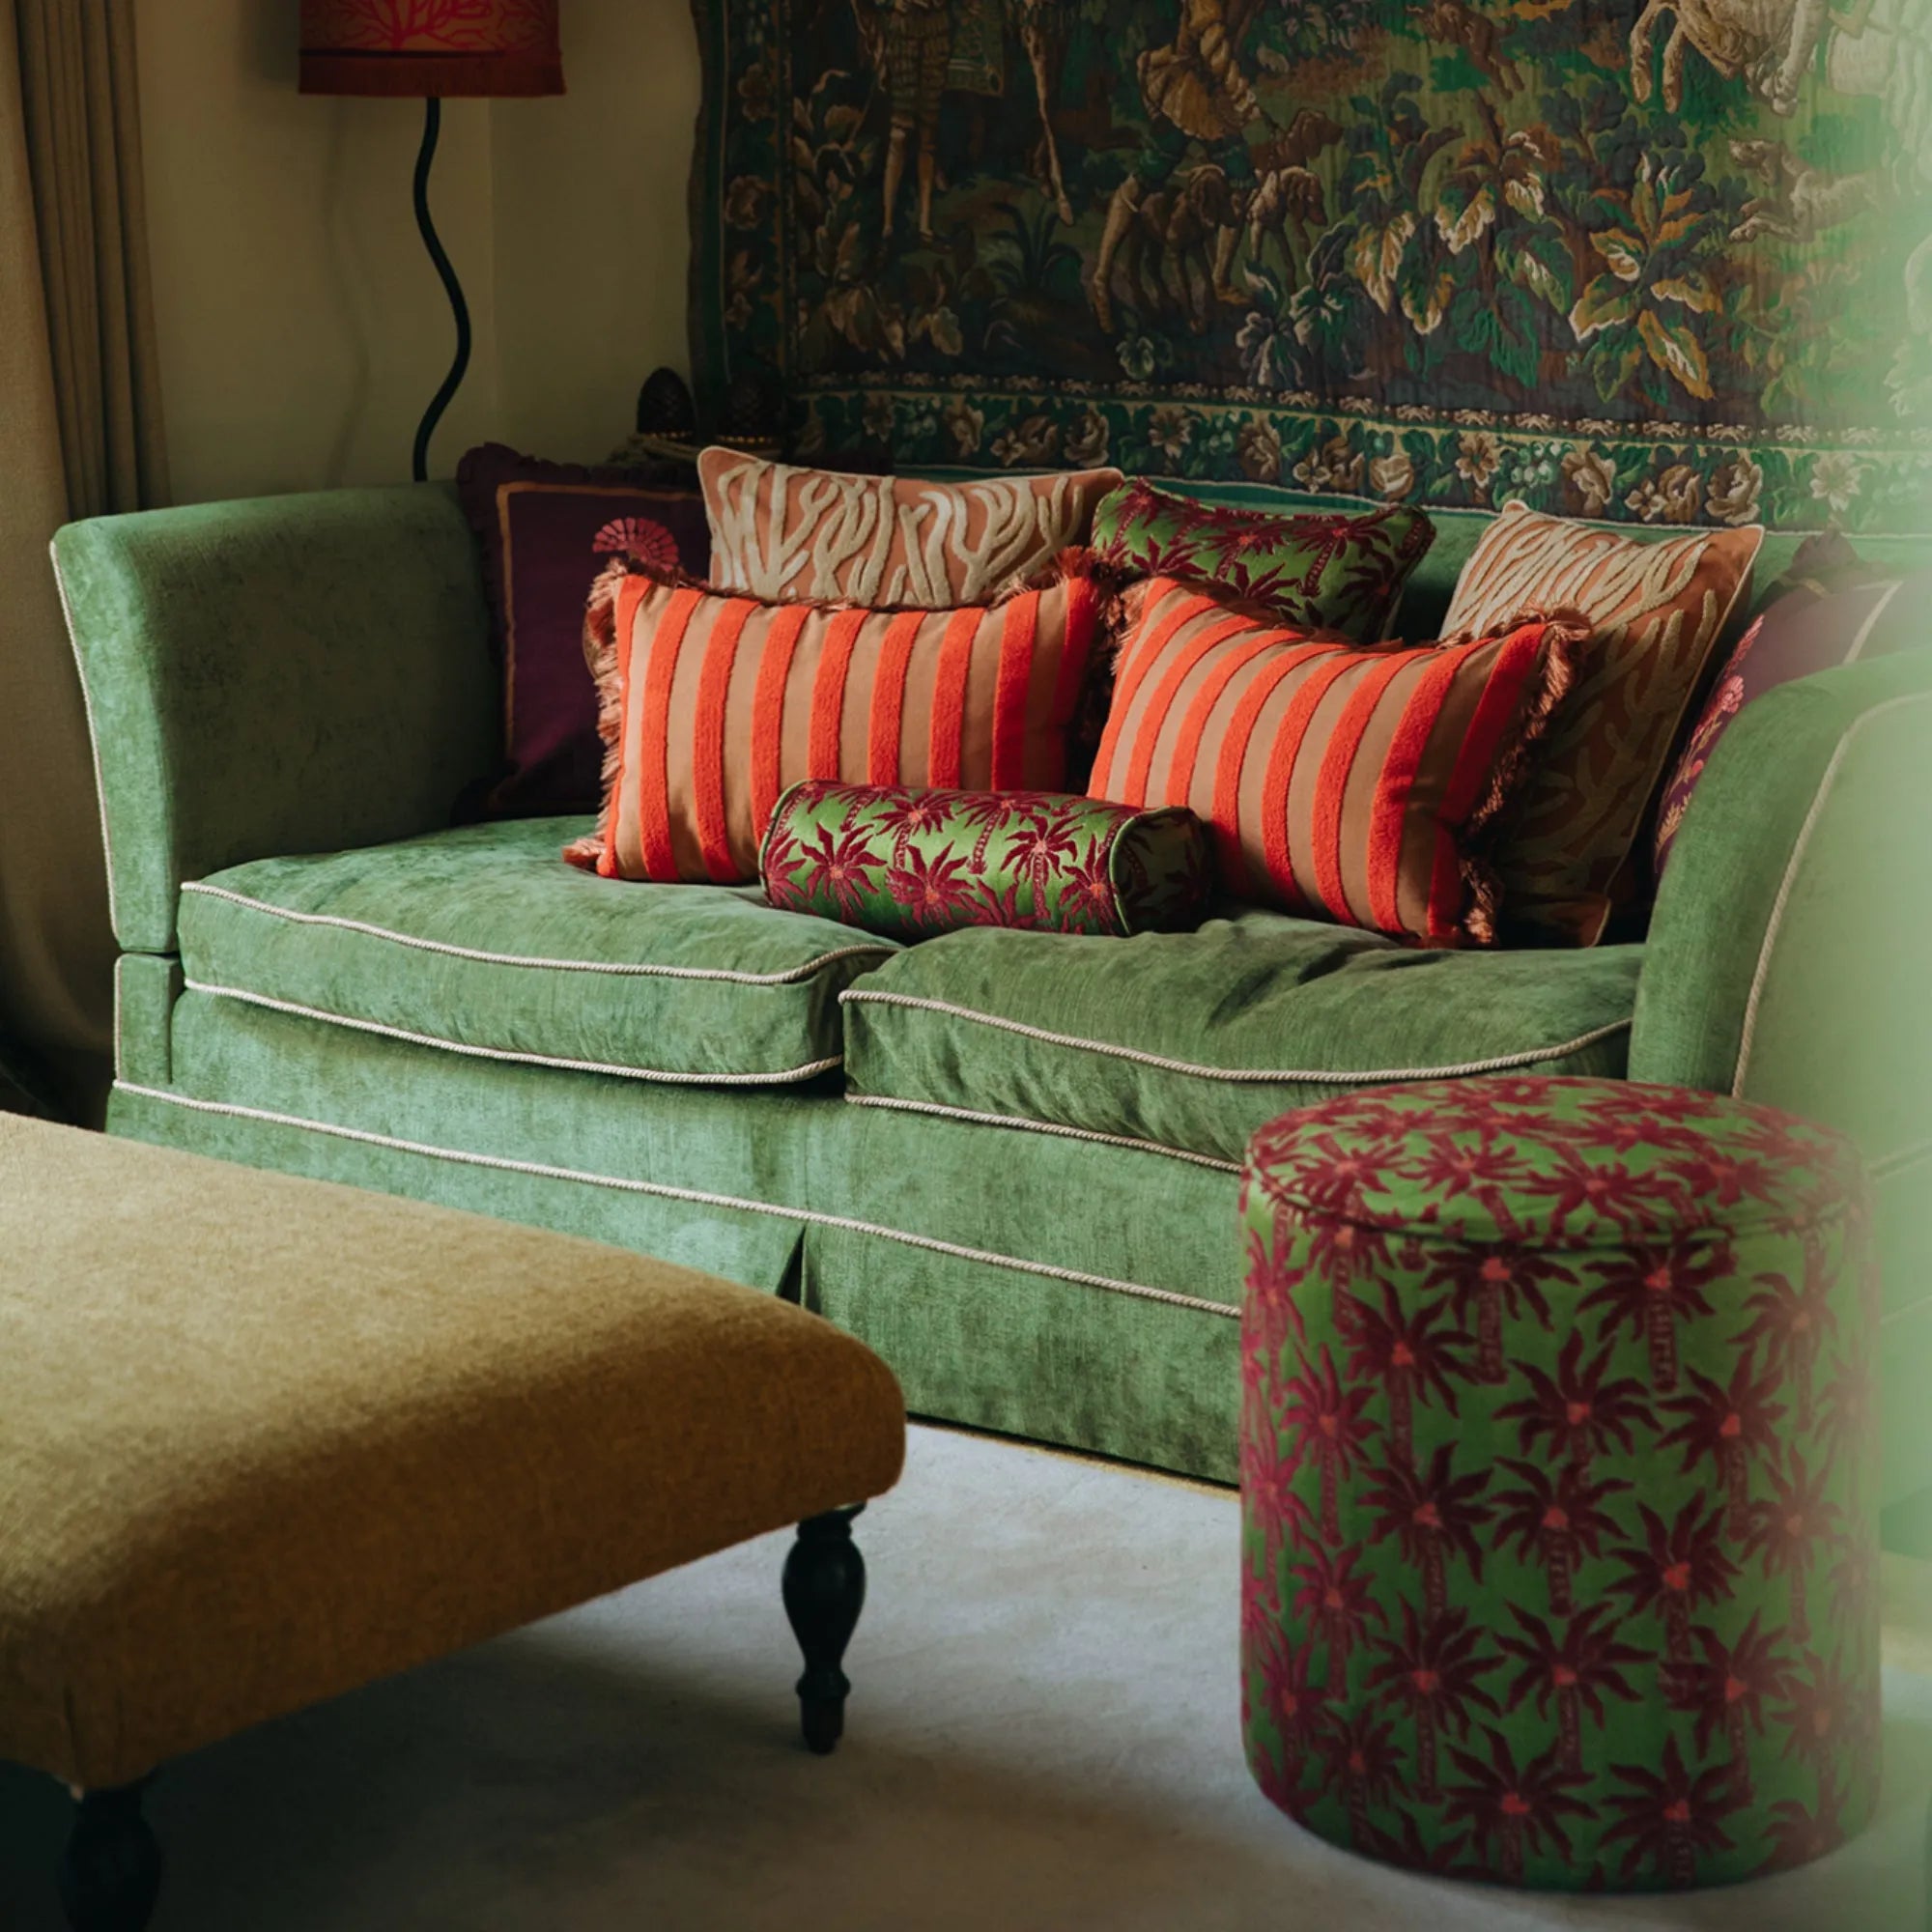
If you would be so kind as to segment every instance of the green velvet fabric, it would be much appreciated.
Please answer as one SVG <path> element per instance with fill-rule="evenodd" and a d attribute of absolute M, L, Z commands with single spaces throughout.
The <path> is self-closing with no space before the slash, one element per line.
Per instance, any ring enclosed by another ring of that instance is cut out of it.
<path fill-rule="evenodd" d="M 1932 1356 L 1932 1006 L 1927 990 L 1932 944 L 1932 651 L 1850 666 L 1765 693 L 1741 713 L 1699 782 L 1662 883 L 1633 1042 L 1633 1072 L 1729 1091 L 1847 1130 L 1873 1170 L 1887 1338 L 1882 1366 L 1888 1502 L 1932 1480 L 1932 1426 L 1925 1404 L 1924 1365 Z"/>
<path fill-rule="evenodd" d="M 178 884 L 254 857 L 377 843 L 445 824 L 460 790 L 492 769 L 498 744 L 497 681 L 474 545 L 451 492 L 419 487 L 284 497 L 90 520 L 60 531 L 54 549 L 86 694 L 105 810 L 114 928 L 125 948 L 160 953 L 173 949 Z"/>
<path fill-rule="evenodd" d="M 916 1255 L 876 1237 L 814 1225 L 805 1231 L 807 1303 L 863 1340 L 895 1370 L 912 1413 L 1072 1447 L 1214 1482 L 1237 1480 L 1238 1321 L 1179 1307 L 1089 1291 L 945 1254 Z M 1238 1278 L 1238 1256 L 1230 1236 L 1223 1269 Z M 1108 1178 L 1122 1188 L 1133 1184 L 1134 1173 L 1116 1169 Z M 1149 1158 L 1099 1150 L 1119 1162 Z"/>
<path fill-rule="evenodd" d="M 173 1094 L 241 1111 L 230 1117 L 147 1100 L 125 1080 L 115 1091 L 108 1125 L 219 1154 L 438 1200 L 624 1245 L 769 1290 L 781 1284 L 795 1250 L 798 1223 L 785 1214 L 723 1205 L 724 1201 L 779 1207 L 805 1199 L 810 1121 L 839 1110 L 827 1087 L 774 1090 L 748 1096 L 717 1088 L 661 1087 L 642 1094 L 633 1081 L 460 1056 L 188 992 L 176 1006 L 172 1030 Z M 248 1117 L 289 1117 L 344 1130 L 316 1150 L 317 1135 L 258 1134 L 269 1122 Z M 393 1143 L 458 1151 L 497 1165 L 404 1161 Z M 604 1188 L 554 1178 L 559 1172 L 602 1176 L 623 1184 Z M 301 1148 L 300 1160 L 282 1159 L 280 1149 Z"/>
<path fill-rule="evenodd" d="M 621 1079 L 474 1060 L 190 993 L 174 1013 L 174 1094 L 226 1111 L 202 1110 L 124 1083 L 113 1097 L 112 1129 L 237 1160 L 377 1187 L 615 1242 L 771 1291 L 803 1270 L 806 1299 L 885 1354 L 923 1413 L 1012 1431 L 1218 1480 L 1234 1479 L 1240 1274 L 1235 1177 L 1158 1154 L 844 1104 L 831 1084 L 747 1095 L 701 1088 L 654 1089 L 647 1104 Z"/>
<path fill-rule="evenodd" d="M 769 908 L 754 889 L 608 881 L 563 863 L 559 848 L 588 826 L 587 819 L 502 821 L 327 856 L 269 859 L 222 872 L 184 892 L 179 923 L 188 982 L 478 1050 L 686 1080 L 785 1082 L 822 1071 L 840 1055 L 838 991 L 895 951 L 894 943 L 836 923 Z"/>
<path fill-rule="evenodd" d="M 1264 912 L 1210 921 L 1194 934 L 1076 940 L 1012 931 L 961 931 L 900 953 L 868 978 L 844 1001 L 847 1077 L 853 1093 L 1118 1136 L 1237 1163 L 1252 1131 L 1283 1111 L 1366 1085 L 1515 1066 L 1541 1071 L 1621 1075 L 1643 951 L 1636 946 L 1549 952 L 1417 952 L 1372 934 Z"/>
<path fill-rule="evenodd" d="M 1922 753 L 1932 713 L 1932 652 L 1913 652 L 1821 673 L 1767 692 L 1741 712 L 1700 779 L 1660 887 L 1635 1009 L 1631 1077 L 1729 1093 L 1739 1079 L 1747 1027 L 1759 1082 L 1785 1053 L 1803 1051 L 1804 1027 L 1835 1006 L 1859 1028 L 1894 1039 L 1924 1031 L 1923 967 L 1904 1008 L 1889 1015 L 1844 1009 L 1840 975 L 1855 957 L 1903 949 L 1924 928 L 1925 784 Z M 1798 1011 L 1789 1000 L 1751 1015 L 1752 991 L 1772 934 L 1771 960 L 1780 976 L 1804 969 L 1811 976 Z M 1861 886 L 1856 904 L 1840 899 L 1820 919 L 1814 895 L 1848 882 Z M 1873 810 L 1859 801 L 1867 784 L 1902 787 L 1894 807 Z M 1807 895 L 1791 901 L 1787 879 Z M 1865 1145 L 1868 1160 L 1887 1149 Z"/>
<path fill-rule="evenodd" d="M 166 1086 L 172 1078 L 171 1038 L 173 1009 L 183 990 L 183 975 L 180 960 L 172 955 L 126 952 L 117 960 L 115 985 L 115 1041 L 117 1077 L 144 1086 Z"/>

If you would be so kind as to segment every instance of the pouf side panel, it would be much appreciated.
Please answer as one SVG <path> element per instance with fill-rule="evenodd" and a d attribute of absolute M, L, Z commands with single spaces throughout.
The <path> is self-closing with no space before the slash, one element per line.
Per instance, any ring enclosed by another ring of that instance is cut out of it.
<path fill-rule="evenodd" d="M 1334 1841 L 1412 1866 L 1551 1888 L 1660 1889 L 1724 1882 L 1814 1857 L 1861 1828 L 1875 1807 L 1877 1752 L 1875 1309 L 1862 1201 L 1808 1202 L 1791 1229 L 1767 1225 L 1575 1255 L 1393 1233 L 1365 1248 L 1348 1214 L 1284 1204 L 1252 1163 L 1243 1199 L 1252 1271 L 1243 1327 L 1244 1727 L 1255 1775 L 1277 1804 Z M 1647 1319 L 1644 1281 L 1660 1266 L 1677 1269 L 1708 1310 Z M 1337 1130 L 1339 1151 L 1422 1160 L 1427 1138 L 1355 1148 Z"/>

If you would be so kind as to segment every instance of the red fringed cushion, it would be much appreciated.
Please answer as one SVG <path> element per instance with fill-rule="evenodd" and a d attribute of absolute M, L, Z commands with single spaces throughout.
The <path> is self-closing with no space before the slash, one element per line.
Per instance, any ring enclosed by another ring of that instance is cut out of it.
<path fill-rule="evenodd" d="M 760 840 L 781 794 L 805 778 L 871 784 L 1047 791 L 1065 787 L 1068 743 L 1103 601 L 1094 582 L 1075 569 L 989 605 L 934 611 L 757 601 L 662 574 L 613 567 L 597 582 L 587 626 L 597 667 L 607 755 L 605 803 L 597 834 L 565 855 L 612 878 L 728 883 L 756 880 Z"/>
<path fill-rule="evenodd" d="M 1493 943 L 1497 887 L 1477 847 L 1520 781 L 1530 748 L 1569 685 L 1576 626 L 1560 620 L 1524 621 L 1501 635 L 1412 648 L 1357 646 L 1328 635 L 1280 628 L 1170 578 L 1159 578 L 1128 596 L 1132 623 L 1120 654 L 1113 701 L 1089 792 L 1125 806 L 1188 806 L 1209 828 L 1225 887 L 1236 895 L 1435 946 Z"/>

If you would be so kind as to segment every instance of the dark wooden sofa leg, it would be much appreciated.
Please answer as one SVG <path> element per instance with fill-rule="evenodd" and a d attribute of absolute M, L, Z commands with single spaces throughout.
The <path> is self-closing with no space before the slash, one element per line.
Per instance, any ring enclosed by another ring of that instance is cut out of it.
<path fill-rule="evenodd" d="M 159 1847 L 142 1812 L 143 1785 L 137 1784 L 89 1792 L 79 1795 L 76 1815 L 58 1870 L 58 1890 L 71 1932 L 143 1932 L 154 1910 L 160 1883 L 162 1862 Z"/>
<path fill-rule="evenodd" d="M 803 1521 L 784 1566 L 781 1587 L 784 1605 L 807 1666 L 797 1685 L 805 1742 L 813 1752 L 831 1753 L 842 1733 L 844 1705 L 851 1685 L 839 1665 L 865 1603 L 866 1566 L 851 1534 L 852 1520 L 862 1511 L 863 1504 Z"/>

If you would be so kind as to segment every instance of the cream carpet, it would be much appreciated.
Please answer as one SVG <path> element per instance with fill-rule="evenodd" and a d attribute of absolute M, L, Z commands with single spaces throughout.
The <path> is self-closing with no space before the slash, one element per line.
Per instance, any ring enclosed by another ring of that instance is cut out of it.
<path fill-rule="evenodd" d="M 156 1932 L 1218 1932 L 1684 1927 L 1757 1932 L 1925 1932 L 1924 1824 L 1932 1779 L 1932 1680 L 1895 1670 L 1888 1679 L 1888 1801 L 1880 1826 L 1858 1845 L 1807 1872 L 1685 1900 L 1550 1899 L 1412 1879 L 1351 1859 L 1290 1826 L 1252 1788 L 1240 1757 L 1236 1711 L 1236 1509 L 1232 1496 L 963 1434 L 917 1430 L 904 1484 L 860 1520 L 872 1595 L 848 1664 L 856 1686 L 846 1744 L 828 1761 L 796 1746 L 790 1683 L 798 1668 L 776 1588 L 785 1539 L 764 1541 L 202 1754 L 164 1776 L 151 1802 L 171 1863 Z M 0 1928 L 55 1932 L 48 1863 L 65 1830 L 66 1800 L 43 1779 L 0 1770 Z"/>

